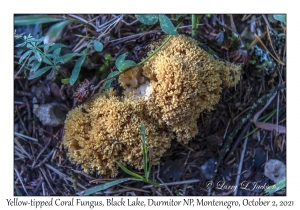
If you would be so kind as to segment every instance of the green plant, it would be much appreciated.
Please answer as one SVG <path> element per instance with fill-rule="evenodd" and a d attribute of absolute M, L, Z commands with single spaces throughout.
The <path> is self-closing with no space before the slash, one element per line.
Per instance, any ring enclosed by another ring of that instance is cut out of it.
<path fill-rule="evenodd" d="M 282 179 L 284 180 L 280 181 L 273 185 L 268 187 L 264 190 L 265 194 L 268 195 L 272 194 L 286 187 L 286 179 Z"/>
<path fill-rule="evenodd" d="M 84 62 L 89 51 L 89 49 L 93 44 L 94 49 L 99 52 L 102 51 L 103 47 L 102 43 L 94 39 L 91 40 L 86 48 L 80 53 L 69 53 L 64 55 L 60 55 L 61 49 L 62 47 L 66 47 L 68 46 L 58 43 L 52 43 L 42 44 L 45 38 L 45 37 L 38 39 L 33 38 L 30 34 L 27 37 L 26 35 L 22 36 L 15 34 L 14 35 L 16 39 L 22 39 L 23 42 L 14 47 L 25 47 L 28 49 L 22 55 L 17 63 L 29 70 L 29 75 L 28 79 L 31 80 L 36 78 L 42 75 L 52 69 L 55 78 L 56 73 L 60 68 L 59 64 L 63 64 L 69 62 L 73 57 L 79 57 L 76 62 L 72 71 L 71 77 L 62 79 L 62 83 L 66 84 L 67 83 L 74 84 L 78 78 L 81 67 Z M 42 64 L 46 65 L 41 68 Z M 24 72 L 26 76 L 26 71 L 24 71 Z"/>
<path fill-rule="evenodd" d="M 178 34 L 177 29 L 181 23 L 182 21 L 175 28 L 174 26 L 170 19 L 165 15 L 152 15 L 148 14 L 150 15 L 136 15 L 136 18 L 143 23 L 149 25 L 155 24 L 159 19 L 160 23 L 160 26 L 164 32 L 165 32 L 170 35 L 166 38 L 166 39 L 153 53 L 143 60 L 137 64 L 134 61 L 130 60 L 125 60 L 126 54 L 128 53 L 125 53 L 119 56 L 116 60 L 115 64 L 118 70 L 118 71 L 111 72 L 107 77 L 105 84 L 106 89 L 109 89 L 114 78 L 119 75 L 125 72 L 125 71 L 142 65 L 158 52 L 170 39 L 173 35 L 177 35 Z M 181 15 L 178 19 L 182 17 Z"/>
<path fill-rule="evenodd" d="M 193 14 L 191 15 L 192 29 L 192 37 L 195 38 L 196 36 L 197 26 L 199 23 L 199 15 Z"/>
<path fill-rule="evenodd" d="M 144 173 L 144 176 L 142 176 L 131 171 L 124 166 L 119 162 L 115 160 L 115 161 L 120 168 L 125 172 L 130 175 L 136 178 L 136 180 L 144 181 L 144 182 L 157 186 L 160 184 L 149 179 L 150 174 L 152 165 L 150 161 L 149 163 L 148 156 L 146 142 L 145 129 L 144 125 L 141 121 L 142 140 L 143 154 Z"/>
<path fill-rule="evenodd" d="M 81 195 L 90 195 L 99 191 L 104 190 L 111 187 L 130 180 L 141 181 L 145 182 L 152 185 L 159 186 L 160 186 L 160 184 L 150 179 L 149 178 L 152 166 L 150 161 L 148 159 L 147 149 L 146 136 L 145 128 L 143 123 L 141 122 L 142 141 L 142 145 L 143 149 L 142 148 L 143 156 L 144 172 L 144 176 L 142 176 L 136 173 L 131 171 L 119 162 L 115 160 L 117 164 L 123 171 L 132 176 L 133 177 L 128 178 L 124 178 L 116 180 L 100 185 L 91 188 L 86 190 L 79 193 Z"/>
<path fill-rule="evenodd" d="M 177 30 L 176 29 L 171 21 L 166 15 L 160 14 L 159 15 L 153 14 L 144 14 L 146 15 L 140 14 L 142 15 L 135 15 L 135 16 L 138 20 L 144 24 L 148 25 L 152 25 L 156 23 L 159 20 L 162 31 L 170 35 L 174 35 L 178 34 Z"/>
<path fill-rule="evenodd" d="M 277 15 L 273 15 L 274 19 L 275 19 L 281 22 L 286 23 L 286 14 L 275 14 Z"/>
<path fill-rule="evenodd" d="M 14 22 L 15 26 L 54 22 L 60 21 L 50 27 L 45 36 L 39 39 L 33 38 L 29 33 L 28 37 L 27 35 L 21 36 L 15 33 L 14 34 L 15 39 L 22 39 L 23 42 L 14 47 L 24 47 L 28 49 L 23 53 L 18 62 L 18 64 L 22 65 L 21 70 L 24 68 L 29 70 L 29 80 L 34 79 L 38 77 L 51 70 L 52 70 L 53 81 L 56 75 L 60 68 L 60 64 L 63 64 L 68 62 L 75 57 L 79 57 L 76 62 L 72 71 L 70 78 L 68 78 L 64 75 L 65 78 L 60 81 L 64 84 L 68 84 L 73 85 L 77 80 L 82 66 L 89 52 L 89 50 L 92 46 L 97 52 L 101 52 L 103 49 L 103 44 L 97 40 L 93 37 L 91 37 L 89 42 L 86 48 L 79 53 L 71 53 L 60 55 L 62 47 L 66 47 L 68 46 L 58 43 L 53 43 L 61 38 L 62 33 L 65 27 L 76 20 L 72 19 L 65 20 L 48 16 L 28 16 L 16 16 Z M 25 70 L 24 72 L 25 76 L 27 74 Z M 42 64 L 46 65 L 41 68 Z"/>

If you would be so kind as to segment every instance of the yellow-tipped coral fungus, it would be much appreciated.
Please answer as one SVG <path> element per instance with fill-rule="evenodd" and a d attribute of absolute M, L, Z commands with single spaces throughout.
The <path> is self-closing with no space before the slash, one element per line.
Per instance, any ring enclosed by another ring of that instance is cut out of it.
<path fill-rule="evenodd" d="M 115 91 L 111 90 L 96 94 L 86 105 L 80 106 L 70 111 L 65 123 L 65 132 L 63 140 L 64 145 L 68 151 L 68 155 L 73 162 L 80 164 L 87 173 L 97 170 L 101 174 L 113 177 L 117 175 L 118 171 L 114 160 L 134 166 L 138 169 L 143 169 L 142 147 L 140 123 L 144 123 L 146 130 L 147 149 L 152 148 L 152 154 L 155 165 L 169 146 L 172 138 L 176 137 L 178 141 L 186 143 L 194 137 L 198 131 L 196 122 L 202 110 L 212 110 L 214 105 L 219 102 L 222 84 L 230 88 L 239 81 L 241 70 L 240 66 L 219 61 L 199 47 L 194 39 L 181 35 L 172 37 L 166 45 L 140 68 L 136 68 L 125 73 L 119 77 L 119 82 L 125 89 L 123 97 L 116 96 Z M 82 113 L 81 108 L 85 109 L 87 113 Z M 157 46 L 160 44 L 155 42 L 153 46 Z"/>
<path fill-rule="evenodd" d="M 147 142 L 147 146 L 153 148 L 153 160 L 157 162 L 164 152 L 170 147 L 171 133 L 161 130 L 153 120 L 149 119 L 142 119 L 137 111 L 140 110 L 129 100 L 115 96 L 115 91 L 109 90 L 103 93 L 95 95 L 86 105 L 77 107 L 70 111 L 65 124 L 64 145 L 68 152 L 70 159 L 75 162 L 81 164 L 86 173 L 92 172 L 96 169 L 101 174 L 113 177 L 117 175 L 118 170 L 114 160 L 132 165 L 139 169 L 143 167 L 141 136 L 140 123 L 143 122 L 146 128 Z M 87 112 L 82 112 L 83 107 Z"/>

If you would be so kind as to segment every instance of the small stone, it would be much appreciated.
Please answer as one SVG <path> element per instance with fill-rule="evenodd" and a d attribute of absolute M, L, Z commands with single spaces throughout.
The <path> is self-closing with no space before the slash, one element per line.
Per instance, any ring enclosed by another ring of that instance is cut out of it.
<path fill-rule="evenodd" d="M 33 112 L 39 119 L 42 123 L 44 125 L 50 126 L 53 127 L 58 127 L 64 125 L 65 117 L 66 119 L 66 113 L 62 112 L 58 106 L 54 103 L 49 103 L 51 104 L 41 104 L 43 105 L 35 104 L 33 106 Z"/>
<path fill-rule="evenodd" d="M 214 164 L 215 160 L 216 159 L 212 158 L 210 159 L 204 163 L 201 167 L 201 171 L 203 175 L 204 175 L 207 180 L 209 180 L 213 178 L 214 172 Z"/>
<path fill-rule="evenodd" d="M 266 162 L 264 169 L 264 173 L 266 177 L 267 177 L 276 183 L 280 181 L 281 181 L 286 178 L 286 167 L 284 163 L 278 160 L 274 159 L 270 159 L 270 160 Z"/>

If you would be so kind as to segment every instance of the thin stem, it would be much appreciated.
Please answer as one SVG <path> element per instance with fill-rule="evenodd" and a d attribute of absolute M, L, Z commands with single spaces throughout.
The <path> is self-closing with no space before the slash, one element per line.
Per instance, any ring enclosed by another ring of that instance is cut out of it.
<path fill-rule="evenodd" d="M 197 18 L 196 14 L 192 14 L 191 16 L 192 26 L 192 37 L 195 38 L 196 37 L 197 23 Z"/>

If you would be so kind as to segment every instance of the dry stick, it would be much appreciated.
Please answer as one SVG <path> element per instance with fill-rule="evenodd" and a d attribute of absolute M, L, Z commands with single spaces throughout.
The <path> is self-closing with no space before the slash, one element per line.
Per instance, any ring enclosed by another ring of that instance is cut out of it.
<path fill-rule="evenodd" d="M 73 179 L 61 172 L 57 170 L 57 169 L 50 165 L 46 163 L 45 166 L 54 172 L 61 177 L 71 182 L 73 182 Z M 77 181 L 77 185 L 83 189 L 85 190 L 87 188 L 85 187 L 79 183 Z"/>
<path fill-rule="evenodd" d="M 25 125 L 25 124 L 20 115 L 18 108 L 15 109 L 19 118 L 25 132 L 26 132 L 27 136 L 29 136 L 29 132 Z"/>
<path fill-rule="evenodd" d="M 50 157 L 56 149 L 54 147 L 51 152 L 37 165 L 35 167 L 36 161 L 34 163 L 32 167 L 33 168 L 37 168 L 44 164 Z M 39 156 L 41 154 L 40 152 Z"/>
<path fill-rule="evenodd" d="M 244 142 L 243 147 L 242 154 L 241 152 L 241 157 L 238 169 L 236 181 L 235 186 L 238 186 L 239 184 L 241 173 L 243 164 L 244 158 L 245 153 L 248 140 L 248 137 L 247 137 Z M 238 191 L 239 190 L 235 190 L 234 192 L 234 196 L 236 196 Z M 249 131 L 249 128 L 248 129 Z"/>
<path fill-rule="evenodd" d="M 159 177 L 160 169 L 160 165 L 158 165 L 158 169 L 157 178 L 162 184 L 159 185 L 162 186 L 166 187 L 166 188 L 172 197 L 173 195 L 173 194 L 171 190 L 169 188 Z"/>
<path fill-rule="evenodd" d="M 265 95 L 258 99 L 252 106 L 250 110 L 246 113 L 244 117 L 243 116 L 238 124 L 237 122 L 237 124 L 233 131 L 227 136 L 225 143 L 221 151 L 221 153 L 219 157 L 218 162 L 215 163 L 215 166 L 214 175 L 211 181 L 213 182 L 214 179 L 218 171 L 218 169 L 225 156 L 228 152 L 230 148 L 231 143 L 232 143 L 234 138 L 240 130 L 245 123 L 250 120 L 255 112 L 260 106 L 264 104 L 276 93 L 282 89 L 285 88 L 285 83 L 283 83 L 270 91 Z M 211 191 L 211 187 L 208 191 L 208 195 L 210 195 Z"/>
<path fill-rule="evenodd" d="M 14 93 L 15 95 L 20 96 L 26 96 L 31 97 L 34 95 L 30 92 L 22 91 L 23 90 L 19 91 L 21 90 L 15 90 Z"/>
<path fill-rule="evenodd" d="M 31 160 L 34 158 L 23 148 L 23 147 L 16 138 L 14 138 L 14 142 L 25 155 Z"/>
<path fill-rule="evenodd" d="M 24 138 L 30 140 L 38 142 L 39 141 L 35 138 L 30 137 L 22 134 L 20 133 L 14 132 L 14 134 L 20 138 Z"/>
<path fill-rule="evenodd" d="M 69 14 L 69 16 L 80 21 L 82 21 L 82 22 L 91 26 L 97 31 L 98 29 L 95 25 L 84 19 L 76 15 Z"/>
<path fill-rule="evenodd" d="M 246 126 L 245 125 L 242 131 L 237 138 L 237 139 L 234 144 L 232 148 L 225 159 L 224 158 L 224 162 L 227 162 L 229 159 L 233 154 L 236 148 L 242 140 L 246 133 L 249 128 L 250 128 L 251 122 L 249 121 Z"/>
<path fill-rule="evenodd" d="M 27 195 L 29 195 L 25 187 L 21 177 L 17 169 L 14 167 L 15 172 L 18 178 L 19 179 L 24 191 Z"/>
<path fill-rule="evenodd" d="M 31 52 L 27 57 L 26 59 L 18 71 L 14 76 L 14 79 L 16 79 L 18 75 L 24 67 L 26 63 L 31 55 Z"/>
<path fill-rule="evenodd" d="M 54 196 L 55 194 L 55 192 L 51 185 L 51 184 L 48 179 L 45 171 L 43 167 L 39 167 L 40 170 L 44 178 L 44 181 L 45 179 L 49 187 L 53 194 Z M 43 187 L 43 195 L 45 191 L 44 190 L 44 185 L 42 185 Z"/>
<path fill-rule="evenodd" d="M 42 195 L 45 196 L 45 184 L 46 183 L 42 182 Z"/>
<path fill-rule="evenodd" d="M 44 180 L 41 176 L 40 174 L 40 177 L 36 187 L 33 191 L 33 194 L 36 195 Z"/>

